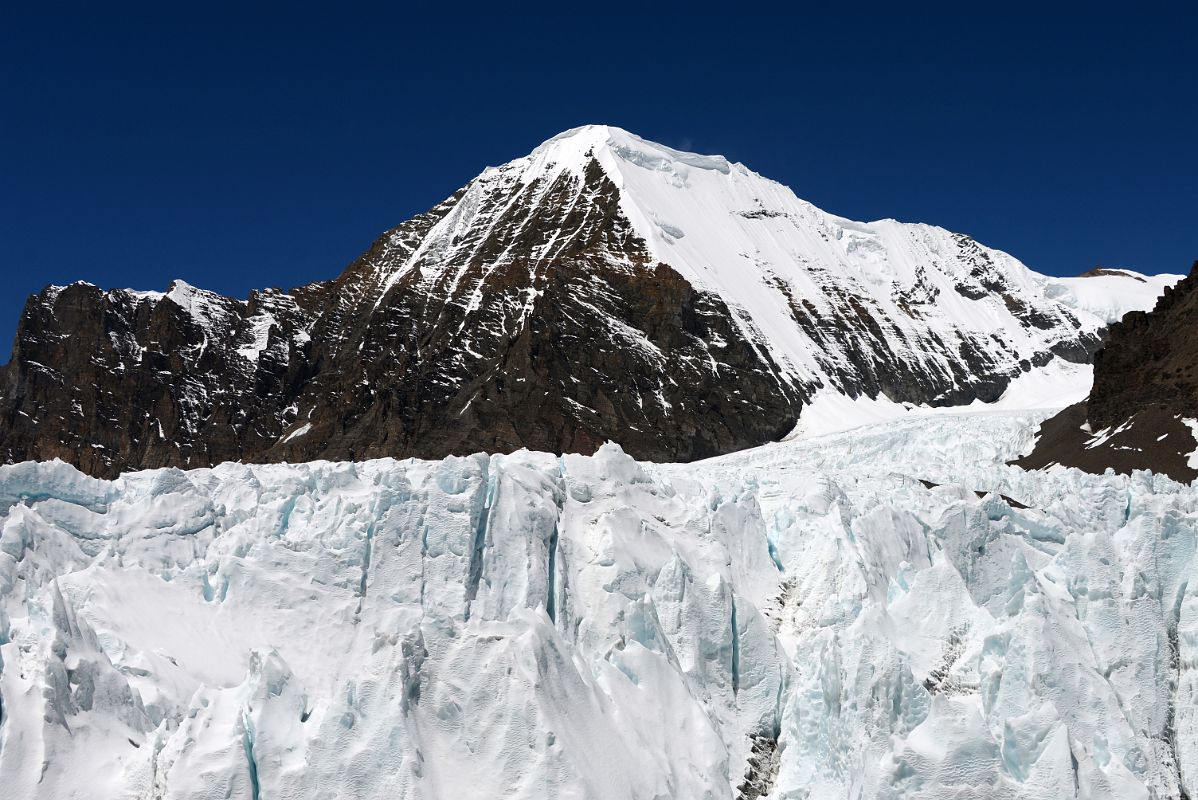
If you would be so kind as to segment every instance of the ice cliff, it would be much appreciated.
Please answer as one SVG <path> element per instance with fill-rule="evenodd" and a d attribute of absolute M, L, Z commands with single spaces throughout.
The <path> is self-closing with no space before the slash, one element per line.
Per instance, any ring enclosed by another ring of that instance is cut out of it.
<path fill-rule="evenodd" d="M 1194 582 L 1197 501 L 1193 490 L 1148 474 L 1095 476 L 1068 469 L 1029 474 L 1002 463 L 1027 447 L 1039 413 L 922 415 L 687 465 L 657 466 L 635 462 L 613 445 L 590 457 L 530 453 L 445 459 L 150 470 L 101 482 L 58 462 L 0 467 L 0 793 L 17 798 L 956 798 L 1179 798 L 1198 789 L 1198 582 Z"/>

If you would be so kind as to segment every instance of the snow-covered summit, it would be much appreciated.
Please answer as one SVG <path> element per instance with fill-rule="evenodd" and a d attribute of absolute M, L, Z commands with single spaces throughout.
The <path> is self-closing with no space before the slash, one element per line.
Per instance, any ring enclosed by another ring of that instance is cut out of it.
<path fill-rule="evenodd" d="M 520 215 L 525 226 L 535 224 L 546 201 L 582 208 L 594 191 L 586 175 L 594 167 L 616 188 L 619 212 L 647 250 L 642 259 L 669 265 L 694 286 L 714 294 L 729 305 L 742 333 L 768 353 L 793 381 L 835 386 L 848 361 L 861 361 L 868 342 L 858 348 L 821 340 L 821 330 L 848 325 L 851 338 L 874 332 L 881 346 L 897 345 L 896 358 L 929 362 L 928 368 L 949 375 L 961 350 L 993 350 L 1009 372 L 1020 363 L 1070 351 L 1079 358 L 1114 314 L 1151 306 L 1166 281 L 1152 280 L 1141 291 L 1134 273 L 1103 279 L 1101 288 L 1082 293 L 1035 272 L 1010 255 L 936 226 L 885 220 L 861 223 L 828 213 L 797 197 L 791 189 L 725 157 L 687 153 L 646 140 L 615 126 L 588 125 L 568 130 L 544 142 L 528 155 L 483 172 L 413 251 L 381 277 L 380 304 L 388 289 L 418 269 L 427 284 L 458 284 L 465 266 L 487 240 L 471 241 L 463 232 L 481 227 L 490 231 Z M 505 244 L 492 258 L 550 258 L 571 232 L 563 231 L 530 253 Z M 575 189 L 562 193 L 562 181 L 571 181 Z M 507 200 L 487 202 L 501 194 Z"/>
<path fill-rule="evenodd" d="M 794 261 L 802 251 L 784 249 L 786 245 L 801 245 L 846 268 L 846 273 L 881 285 L 913 283 L 919 267 L 941 251 L 952 252 L 959 235 L 934 225 L 901 222 L 891 218 L 869 222 L 855 221 L 822 211 L 785 186 L 723 156 L 690 153 L 652 142 L 616 126 L 593 124 L 567 130 L 543 142 L 531 154 L 493 172 L 517 167 L 525 183 L 557 170 L 581 174 L 593 158 L 621 190 L 621 206 L 660 259 L 684 271 L 690 279 L 727 291 L 743 285 L 742 278 L 777 262 Z M 986 247 L 987 252 L 1000 256 L 1000 269 L 1021 286 L 1110 323 L 1129 311 L 1150 309 L 1165 287 L 1178 282 L 1180 275 L 1145 276 L 1130 270 L 1107 270 L 1086 278 L 1054 278 L 1036 273 L 1011 256 Z M 770 226 L 763 220 L 787 220 Z M 945 267 L 961 266 L 945 261 Z"/>
<path fill-rule="evenodd" d="M 642 138 L 615 126 L 591 124 L 565 131 L 545 141 L 527 157 L 530 174 L 543 169 L 550 164 L 581 171 L 590 157 L 599 158 L 606 168 L 616 167 L 614 159 L 645 168 L 675 173 L 684 168 L 709 170 L 728 175 L 733 168 L 748 171 L 743 165 L 730 163 L 721 155 L 703 155 L 677 150 Z"/>

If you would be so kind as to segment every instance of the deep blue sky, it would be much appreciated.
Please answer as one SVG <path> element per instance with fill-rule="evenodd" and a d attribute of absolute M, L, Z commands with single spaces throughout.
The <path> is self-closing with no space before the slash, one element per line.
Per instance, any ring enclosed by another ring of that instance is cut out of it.
<path fill-rule="evenodd" d="M 1011 252 L 1039 271 L 1069 275 L 1102 263 L 1147 271 L 1185 271 L 1198 252 L 1198 4 L 1119 5 L 1120 13 L 1054 3 L 985 4 L 986 12 L 916 3 L 833 4 L 772 14 L 684 5 L 652 9 L 637 3 L 586 3 L 584 12 L 480 12 L 458 3 L 399 4 L 80 4 L 4 3 L 0 16 L 0 348 L 6 352 L 23 299 L 44 285 L 83 279 L 102 285 L 162 289 L 172 277 L 241 297 L 254 286 L 291 286 L 335 275 L 379 233 L 442 199 L 485 167 L 515 158 L 557 132 L 589 121 L 619 125 L 654 141 L 742 161 L 829 211 L 859 219 L 889 217 L 940 224 Z"/>

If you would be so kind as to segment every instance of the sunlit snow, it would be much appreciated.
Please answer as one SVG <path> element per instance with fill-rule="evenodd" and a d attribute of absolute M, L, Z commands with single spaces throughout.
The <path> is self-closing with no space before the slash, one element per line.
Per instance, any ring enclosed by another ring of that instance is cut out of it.
<path fill-rule="evenodd" d="M 748 774 L 776 798 L 1176 798 L 1179 777 L 1193 793 L 1198 741 L 1194 566 L 1198 505 L 1194 491 L 1159 477 L 1024 472 L 1003 463 L 1027 448 L 1043 412 L 914 414 L 844 433 L 807 437 L 690 465 L 640 465 L 611 445 L 591 457 L 526 453 L 486 457 L 145 471 L 104 483 L 60 463 L 0 466 L 0 700 L 0 786 L 5 797 L 732 798 Z M 748 762 L 754 742 L 774 755 Z"/>

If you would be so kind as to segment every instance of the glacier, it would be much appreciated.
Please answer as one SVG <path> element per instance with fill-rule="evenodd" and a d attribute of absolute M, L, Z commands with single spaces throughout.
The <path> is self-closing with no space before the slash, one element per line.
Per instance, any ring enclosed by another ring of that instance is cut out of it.
<path fill-rule="evenodd" d="M 692 464 L 638 463 L 610 443 L 591 456 L 523 452 L 490 456 L 146 470 L 103 482 L 58 461 L 0 466 L 0 796 L 16 798 L 1100 798 L 1180 798 L 1198 790 L 1198 581 L 1194 581 L 1198 499 L 1193 489 L 1149 473 L 1092 475 L 1059 467 L 1033 474 L 1004 463 L 1028 448 L 1045 411 L 992 411 L 906 415 L 846 431 L 795 439 Z"/>

